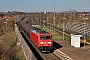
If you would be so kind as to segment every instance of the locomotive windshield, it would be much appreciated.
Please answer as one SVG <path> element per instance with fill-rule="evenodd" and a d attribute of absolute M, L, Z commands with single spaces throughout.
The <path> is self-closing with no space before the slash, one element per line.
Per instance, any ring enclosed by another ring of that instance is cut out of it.
<path fill-rule="evenodd" d="M 50 39 L 50 36 L 40 36 L 41 41 L 42 40 L 46 40 Z"/>

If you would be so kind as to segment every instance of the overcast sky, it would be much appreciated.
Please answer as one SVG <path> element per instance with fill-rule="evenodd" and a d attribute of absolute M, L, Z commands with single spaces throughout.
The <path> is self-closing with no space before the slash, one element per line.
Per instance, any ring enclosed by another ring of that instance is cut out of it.
<path fill-rule="evenodd" d="M 3 11 L 1 12 L 6 11 L 18 11 L 31 12 L 41 12 L 46 11 L 51 12 L 49 11 L 53 12 L 54 10 L 54 0 L 0 0 L 0 11 Z M 56 4 L 56 12 L 64 11 L 68 11 L 72 9 L 76 9 L 78 11 L 90 11 L 90 0 L 55 0 Z"/>

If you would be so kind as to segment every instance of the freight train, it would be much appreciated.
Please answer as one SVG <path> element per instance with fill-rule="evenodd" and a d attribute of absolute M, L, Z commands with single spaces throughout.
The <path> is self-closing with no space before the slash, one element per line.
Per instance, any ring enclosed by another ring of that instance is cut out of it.
<path fill-rule="evenodd" d="M 41 52 L 46 51 L 46 52 L 49 51 L 53 51 L 52 47 L 53 49 L 53 45 L 52 36 L 50 33 L 38 28 L 32 26 L 31 23 L 26 21 L 26 22 L 23 20 L 19 20 L 18 23 L 19 30 L 22 31 L 23 30 L 27 36 L 29 36 L 30 39 L 28 40 L 31 40 L 34 44 Z"/>

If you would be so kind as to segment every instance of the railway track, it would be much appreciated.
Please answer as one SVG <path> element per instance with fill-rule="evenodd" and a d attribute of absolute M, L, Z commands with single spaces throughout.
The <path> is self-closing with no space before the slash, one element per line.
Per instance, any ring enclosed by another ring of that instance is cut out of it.
<path fill-rule="evenodd" d="M 55 48 L 56 49 L 53 53 L 59 58 L 62 60 L 74 60 L 59 50 Z"/>
<path fill-rule="evenodd" d="M 61 58 L 57 57 L 53 52 L 51 53 L 43 53 L 43 54 L 46 58 L 48 60 L 61 60 Z"/>
<path fill-rule="evenodd" d="M 34 45 L 35 50 L 38 52 L 36 53 L 33 53 L 37 55 L 38 54 L 37 53 L 41 56 L 42 57 L 37 59 L 49 60 L 74 60 L 72 59 L 59 50 L 54 47 L 54 52 L 46 53 L 41 53 Z"/>
<path fill-rule="evenodd" d="M 59 50 L 55 48 L 53 49 L 55 49 L 54 52 L 50 53 L 41 53 L 41 52 L 37 50 L 37 47 L 36 49 L 37 51 L 43 59 L 44 60 L 74 60 Z M 48 27 L 58 32 L 64 34 L 62 33 L 64 32 L 56 28 L 49 25 L 45 25 Z M 64 33 L 66 36 L 70 37 L 70 34 L 66 33 Z M 28 37 L 28 39 L 29 39 L 29 38 Z M 83 41 L 83 40 L 82 39 L 82 41 Z M 35 47 L 35 46 L 34 45 L 34 47 Z"/>
<path fill-rule="evenodd" d="M 46 26 L 58 32 L 63 34 L 63 30 L 62 32 L 60 29 L 53 27 L 49 25 Z M 64 35 L 65 35 L 70 38 L 71 36 L 71 35 L 65 32 L 64 31 Z M 86 43 L 89 44 L 90 44 L 90 40 L 87 39 Z M 81 37 L 81 42 L 85 42 L 82 40 L 85 38 Z"/>
<path fill-rule="evenodd" d="M 25 40 L 28 45 L 32 45 L 35 48 L 33 52 L 34 54 L 37 57 L 37 59 L 42 60 L 43 59 L 43 60 L 49 60 L 50 59 L 50 60 L 62 60 L 59 57 L 57 57 L 57 55 L 55 55 L 53 52 L 50 52 L 50 53 L 42 53 L 42 52 L 40 52 L 40 50 L 38 50 L 38 49 L 25 33 L 23 30 L 19 32 L 22 32 L 22 35 L 24 35 Z M 27 39 L 29 42 L 26 41 Z M 28 43 L 31 43 L 31 44 Z M 37 56 L 37 55 L 39 55 Z M 30 47 L 30 46 L 29 46 Z M 30 48 L 31 49 L 31 48 Z M 32 49 L 33 50 L 33 49 Z M 36 52 L 35 51 L 36 51 Z M 35 52 L 35 53 L 34 52 Z M 39 56 L 39 57 L 38 57 Z"/>
<path fill-rule="evenodd" d="M 47 58 L 46 60 L 50 60 L 48 59 L 52 60 L 74 60 L 62 52 L 58 49 L 57 50 L 54 46 L 54 49 L 56 49 L 54 52 L 46 54 L 47 53 L 42 54 Z"/>
<path fill-rule="evenodd" d="M 49 25 L 46 26 L 58 32 L 63 34 L 63 31 L 60 30 L 56 28 Z M 69 37 L 70 37 L 70 34 L 69 34 L 65 32 L 64 33 L 65 35 Z"/>
<path fill-rule="evenodd" d="M 48 53 L 41 53 L 38 49 L 34 44 L 25 33 L 22 29 L 22 31 L 23 33 L 31 44 L 35 49 L 39 55 L 40 55 L 42 59 L 47 60 L 74 60 L 72 59 L 59 50 L 54 47 L 54 52 Z M 57 29 L 50 26 L 48 26 L 49 28 L 54 29 L 54 30 L 60 32 L 58 33 L 63 33 L 63 32 Z M 71 36 L 69 34 L 65 33 L 67 36 Z"/>
<path fill-rule="evenodd" d="M 37 59 L 39 59 L 50 60 L 48 59 L 53 60 L 61 60 L 61 58 L 60 57 L 56 57 L 58 56 L 52 52 L 48 53 L 41 53 L 35 45 L 32 44 L 34 43 L 31 43 L 34 47 L 37 52 L 37 53 L 42 57 Z"/>

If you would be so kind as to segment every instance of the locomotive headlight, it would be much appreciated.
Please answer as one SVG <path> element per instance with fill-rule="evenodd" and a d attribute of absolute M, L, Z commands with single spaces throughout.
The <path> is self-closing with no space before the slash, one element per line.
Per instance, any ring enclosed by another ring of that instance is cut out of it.
<path fill-rule="evenodd" d="M 48 44 L 51 44 L 51 42 L 48 42 Z"/>
<path fill-rule="evenodd" d="M 40 44 L 44 44 L 44 42 L 40 42 Z"/>

